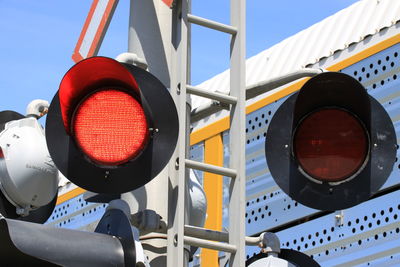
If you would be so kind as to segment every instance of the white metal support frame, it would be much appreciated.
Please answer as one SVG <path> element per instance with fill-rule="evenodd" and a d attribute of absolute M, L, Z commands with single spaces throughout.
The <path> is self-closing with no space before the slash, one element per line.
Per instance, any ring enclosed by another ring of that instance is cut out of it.
<path fill-rule="evenodd" d="M 245 186 L 246 179 L 245 174 L 245 121 L 246 117 L 245 110 L 246 97 L 245 86 L 245 52 L 246 54 L 245 41 L 246 1 L 242 0 L 231 0 L 231 25 L 237 29 L 237 33 L 231 37 L 230 82 L 230 95 L 236 97 L 238 101 L 236 105 L 232 105 L 230 113 L 229 147 L 230 159 L 230 168 L 235 169 L 237 174 L 236 178 L 231 180 L 229 194 L 229 243 L 235 245 L 237 249 L 236 253 L 231 254 L 229 265 L 233 267 L 245 266 L 245 214 L 246 191 Z"/>
<path fill-rule="evenodd" d="M 188 246 L 185 251 L 184 238 L 184 226 L 187 221 L 187 216 L 185 204 L 187 193 L 185 159 L 188 152 L 189 137 L 190 107 L 186 92 L 186 86 L 188 78 L 188 41 L 189 31 L 188 27 L 187 16 L 190 5 L 190 0 L 182 0 L 177 2 L 172 15 L 171 54 L 171 94 L 175 101 L 179 117 L 179 134 L 177 147 L 170 164 L 169 174 L 170 186 L 168 196 L 168 216 L 167 239 L 167 267 L 188 266 Z"/>
<path fill-rule="evenodd" d="M 172 38 L 173 46 L 171 85 L 172 94 L 175 98 L 180 119 L 180 134 L 177 148 L 176 171 L 172 170 L 170 176 L 172 187 L 177 186 L 177 195 L 171 190 L 170 194 L 168 224 L 168 267 L 186 266 L 187 262 L 184 253 L 184 245 L 192 245 L 230 252 L 229 266 L 234 267 L 241 267 L 245 265 L 245 190 L 245 103 L 246 99 L 245 82 L 245 1 L 241 0 L 231 0 L 231 25 L 226 25 L 189 14 L 190 6 L 190 0 L 177 1 L 175 9 Z M 208 235 L 196 238 L 184 235 L 185 223 L 185 168 L 191 168 L 224 175 L 231 177 L 229 204 L 229 233 L 228 244 L 210 242 Z M 188 123 L 190 119 L 190 113 L 187 108 L 187 93 L 196 95 L 219 101 L 230 106 L 230 142 L 229 146 L 230 158 L 229 169 L 193 161 L 187 159 L 188 137 Z M 226 33 L 231 35 L 230 54 L 230 94 L 226 95 L 208 92 L 192 86 L 187 82 L 190 71 L 188 60 L 188 52 L 190 44 L 190 31 L 189 22 Z"/>

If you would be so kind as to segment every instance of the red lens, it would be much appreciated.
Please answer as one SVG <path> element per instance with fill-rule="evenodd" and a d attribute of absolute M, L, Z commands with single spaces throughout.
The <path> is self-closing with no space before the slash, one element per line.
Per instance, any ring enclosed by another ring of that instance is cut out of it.
<path fill-rule="evenodd" d="M 331 108 L 320 110 L 312 113 L 302 120 L 296 130 L 294 138 L 294 153 L 298 162 L 303 170 L 309 175 L 315 179 L 327 182 L 337 182 L 348 178 L 359 170 L 363 164 L 367 155 L 368 145 L 368 138 L 365 129 L 357 118 L 345 110 Z"/>
<path fill-rule="evenodd" d="M 133 97 L 125 92 L 113 89 L 108 89 L 93 93 L 82 102 L 78 107 L 74 115 L 73 124 L 73 134 L 78 145 L 86 155 L 95 162 L 106 165 L 118 165 L 126 162 L 138 155 L 142 151 L 146 144 L 149 136 L 147 120 L 143 109 L 140 103 Z"/>

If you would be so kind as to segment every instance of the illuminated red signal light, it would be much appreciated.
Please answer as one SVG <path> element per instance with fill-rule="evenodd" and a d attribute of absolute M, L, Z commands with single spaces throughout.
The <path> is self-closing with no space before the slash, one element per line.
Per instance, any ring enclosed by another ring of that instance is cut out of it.
<path fill-rule="evenodd" d="M 139 98 L 140 91 L 136 81 L 129 71 L 121 64 L 116 61 L 103 57 L 95 57 L 80 62 L 67 72 L 60 85 L 59 95 L 63 122 L 67 134 L 71 135 L 86 157 L 98 164 L 113 166 L 125 163 L 132 159 L 140 153 L 147 143 L 149 135 L 149 128 L 143 107 Z"/>
<path fill-rule="evenodd" d="M 116 61 L 105 57 L 94 57 L 81 61 L 75 65 L 66 73 L 61 82 L 58 94 L 59 94 L 60 107 L 63 123 L 67 134 L 71 134 L 71 125 L 72 117 L 76 110 L 76 109 L 82 102 L 86 98 L 94 92 L 105 89 L 111 88 L 119 90 L 123 90 L 132 95 L 139 96 L 140 91 L 135 79 L 127 69 L 123 65 Z"/>
<path fill-rule="evenodd" d="M 365 128 L 357 118 L 348 112 L 341 109 L 332 108 L 328 108 L 313 112 L 304 118 L 299 124 L 295 132 L 293 140 L 293 146 L 295 157 L 299 163 L 303 171 L 313 178 L 319 180 L 326 182 L 337 182 L 348 179 L 359 170 L 365 161 L 368 153 L 368 137 Z"/>
<path fill-rule="evenodd" d="M 78 107 L 73 117 L 72 133 L 78 145 L 89 158 L 97 163 L 107 165 L 118 165 L 126 162 L 137 156 L 143 149 L 148 142 L 149 134 L 149 128 L 143 108 L 134 97 L 122 91 L 112 89 L 95 92 L 84 100 Z"/>
<path fill-rule="evenodd" d="M 48 149 L 53 160 L 59 170 L 70 180 L 79 186 L 93 192 L 115 194 L 127 192 L 142 186 L 151 180 L 163 169 L 170 159 L 175 148 L 178 136 L 179 123 L 175 104 L 167 89 L 158 79 L 148 72 L 133 65 L 121 63 L 109 58 L 101 57 L 94 57 L 80 61 L 66 73 L 50 106 L 46 122 L 46 137 Z"/>

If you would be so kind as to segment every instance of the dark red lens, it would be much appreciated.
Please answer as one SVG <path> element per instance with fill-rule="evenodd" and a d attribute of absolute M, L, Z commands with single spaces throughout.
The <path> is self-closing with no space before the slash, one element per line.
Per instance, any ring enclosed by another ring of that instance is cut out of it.
<path fill-rule="evenodd" d="M 86 155 L 95 162 L 106 165 L 118 165 L 126 162 L 138 155 L 143 149 L 148 141 L 149 133 L 146 117 L 143 109 L 140 103 L 133 97 L 125 92 L 113 89 L 94 92 L 79 105 L 75 113 L 73 121 L 73 135 L 78 145 Z"/>
<path fill-rule="evenodd" d="M 294 137 L 294 153 L 298 162 L 303 170 L 309 175 L 315 179 L 327 182 L 337 182 L 347 179 L 359 170 L 363 164 L 367 156 L 368 146 L 368 138 L 365 129 L 359 120 L 349 112 L 339 109 L 330 108 L 320 110 L 312 113 L 300 122 L 296 130 Z"/>

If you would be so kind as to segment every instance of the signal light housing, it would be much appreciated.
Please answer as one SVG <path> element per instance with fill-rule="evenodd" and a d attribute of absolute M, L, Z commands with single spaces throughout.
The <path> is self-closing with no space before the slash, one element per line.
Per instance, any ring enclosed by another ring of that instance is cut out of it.
<path fill-rule="evenodd" d="M 88 190 L 99 193 L 124 193 L 135 189 L 144 185 L 157 175 L 167 164 L 175 148 L 178 135 L 178 117 L 175 105 L 167 89 L 156 77 L 144 70 L 134 66 L 118 62 L 112 59 L 104 57 L 92 57 L 79 62 L 66 73 L 60 85 L 59 90 L 53 99 L 48 112 L 46 124 L 46 135 L 48 147 L 52 158 L 59 170 L 70 180 L 79 186 Z"/>
<path fill-rule="evenodd" d="M 45 142 L 44 131 L 35 118 L 28 118 L 14 111 L 0 111 L 0 214 L 7 218 L 15 219 L 38 223 L 43 223 L 49 218 L 53 211 L 56 204 L 58 188 L 58 171 L 50 158 Z"/>
<path fill-rule="evenodd" d="M 342 73 L 328 72 L 317 75 L 306 82 L 299 92 L 292 95 L 279 107 L 272 119 L 267 132 L 265 146 L 267 162 L 272 176 L 279 187 L 293 199 L 309 207 L 321 210 L 339 210 L 354 206 L 368 199 L 384 184 L 391 172 L 396 158 L 396 136 L 391 119 L 379 102 L 369 95 L 361 84 L 352 77 Z"/>

